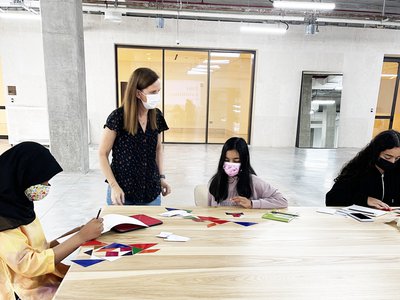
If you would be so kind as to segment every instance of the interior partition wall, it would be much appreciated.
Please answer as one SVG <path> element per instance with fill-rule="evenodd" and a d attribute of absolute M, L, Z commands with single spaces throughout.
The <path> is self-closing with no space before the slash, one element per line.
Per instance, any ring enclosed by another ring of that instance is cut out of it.
<path fill-rule="evenodd" d="M 159 73 L 162 84 L 162 101 L 158 108 L 162 110 L 170 129 L 163 134 L 163 141 L 167 143 L 223 143 L 231 136 L 241 136 L 250 144 L 251 117 L 254 76 L 255 52 L 246 50 L 201 49 L 141 47 L 121 45 L 115 45 L 116 58 L 117 106 L 121 104 L 125 88 L 131 74 L 137 67 L 148 67 Z"/>
<path fill-rule="evenodd" d="M 374 136 L 385 130 L 394 129 L 400 132 L 400 97 L 399 88 L 400 66 L 400 58 L 389 57 L 385 57 L 383 64 L 381 78 L 380 87 L 376 110 L 373 134 Z"/>
<path fill-rule="evenodd" d="M 4 84 L 2 76 L 2 70 L 1 59 L 0 62 L 0 139 L 7 139 L 8 137 L 7 123 L 6 110 L 5 89 Z"/>

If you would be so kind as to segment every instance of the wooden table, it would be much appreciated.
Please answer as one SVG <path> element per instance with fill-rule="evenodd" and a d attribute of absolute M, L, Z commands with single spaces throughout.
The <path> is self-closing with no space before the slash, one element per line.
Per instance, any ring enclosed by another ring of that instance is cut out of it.
<path fill-rule="evenodd" d="M 247 228 L 231 222 L 208 228 L 209 222 L 196 222 L 178 217 L 166 218 L 157 215 L 165 211 L 165 207 L 122 206 L 105 207 L 102 214 L 113 213 L 128 215 L 142 213 L 161 219 L 165 224 L 122 234 L 108 232 L 98 239 L 104 242 L 135 243 L 157 243 L 158 252 L 124 257 L 113 262 L 103 262 L 86 268 L 73 264 L 61 285 L 55 299 L 199 299 L 400 299 L 400 232 L 396 227 L 383 223 L 391 218 L 388 214 L 379 218 L 372 223 L 363 223 L 342 216 L 317 213 L 315 207 L 292 207 L 288 211 L 300 213 L 300 217 L 287 223 L 261 219 L 266 210 L 249 210 L 236 208 L 210 208 L 192 207 L 194 215 L 218 217 L 222 219 L 234 219 L 224 213 L 228 211 L 244 212 L 244 217 L 238 221 L 251 221 L 259 223 Z M 192 238 L 187 242 L 168 242 L 155 236 L 162 231 L 166 231 Z"/>

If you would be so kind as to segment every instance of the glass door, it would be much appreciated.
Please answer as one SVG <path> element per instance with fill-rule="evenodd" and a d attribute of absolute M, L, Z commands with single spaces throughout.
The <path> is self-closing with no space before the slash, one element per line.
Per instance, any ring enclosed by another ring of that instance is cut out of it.
<path fill-rule="evenodd" d="M 251 108 L 253 80 L 254 57 L 254 53 L 232 52 L 221 52 L 211 51 L 209 61 L 203 61 L 209 64 L 210 78 L 210 92 L 208 128 L 208 143 L 223 143 L 229 138 L 233 136 L 242 137 L 249 143 L 249 129 L 251 122 Z"/>
<path fill-rule="evenodd" d="M 207 63 L 206 63 L 208 55 L 207 51 L 195 51 L 170 49 L 165 51 L 165 55 L 164 59 L 165 65 L 164 98 L 164 105 L 165 117 L 170 129 L 164 132 L 164 142 L 193 143 L 206 143 L 206 137 L 207 101 L 208 79 Z"/>
<path fill-rule="evenodd" d="M 385 130 L 391 129 L 400 130 L 400 107 L 399 84 L 399 77 L 400 71 L 399 69 L 400 59 L 396 58 L 385 58 L 383 63 L 380 86 L 375 118 L 373 134 L 374 136 Z"/>

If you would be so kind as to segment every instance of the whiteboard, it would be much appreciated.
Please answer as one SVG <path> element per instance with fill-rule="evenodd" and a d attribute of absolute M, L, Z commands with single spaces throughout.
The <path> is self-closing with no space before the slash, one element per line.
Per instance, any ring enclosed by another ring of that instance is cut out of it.
<path fill-rule="evenodd" d="M 6 111 L 8 131 L 9 143 L 14 145 L 24 141 L 34 141 L 44 145 L 49 145 L 49 124 L 47 108 L 42 107 L 18 106 L 10 105 L 6 107 Z"/>

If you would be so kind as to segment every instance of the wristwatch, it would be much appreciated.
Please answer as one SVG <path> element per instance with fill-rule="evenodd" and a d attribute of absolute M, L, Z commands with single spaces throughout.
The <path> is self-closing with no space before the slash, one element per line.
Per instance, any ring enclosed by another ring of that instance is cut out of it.
<path fill-rule="evenodd" d="M 166 179 L 166 176 L 164 174 L 160 174 L 159 178 L 160 176 L 160 179 Z"/>

